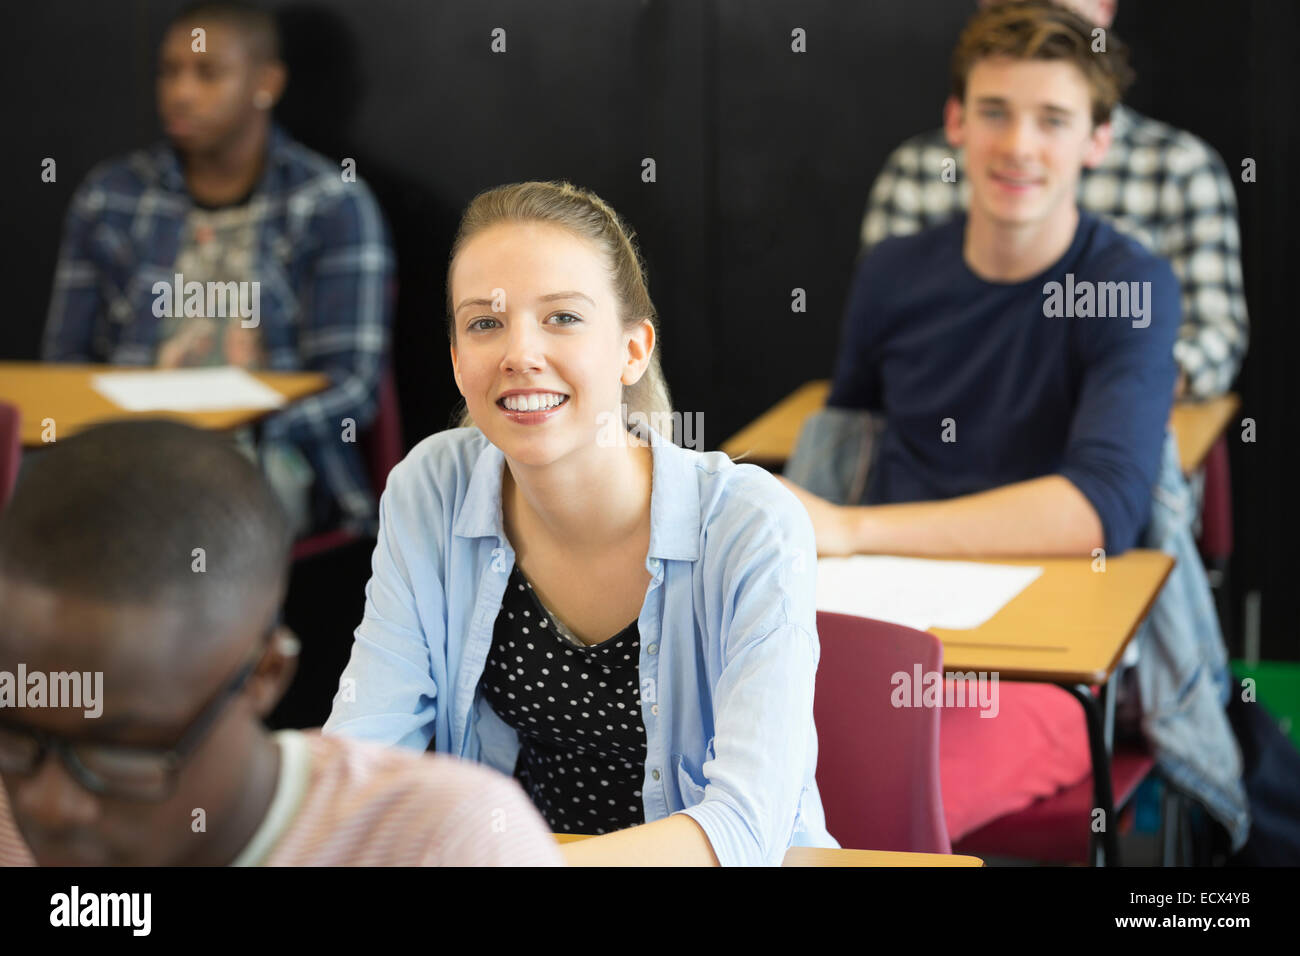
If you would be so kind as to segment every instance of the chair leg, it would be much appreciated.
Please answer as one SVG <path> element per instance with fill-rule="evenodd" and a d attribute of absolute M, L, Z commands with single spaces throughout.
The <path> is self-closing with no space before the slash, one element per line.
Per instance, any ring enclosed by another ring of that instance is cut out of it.
<path fill-rule="evenodd" d="M 1112 789 L 1110 752 L 1107 746 L 1104 710 L 1107 704 L 1106 700 L 1098 701 L 1087 685 L 1060 685 L 1072 694 L 1084 709 L 1091 756 L 1094 799 L 1094 807 L 1101 810 L 1105 828 L 1100 835 L 1093 832 L 1090 839 L 1090 862 L 1096 866 L 1119 866 L 1118 825 Z M 1102 688 L 1103 695 L 1114 696 L 1115 688 L 1108 686 Z"/>
<path fill-rule="evenodd" d="M 1180 855 L 1183 865 L 1188 866 L 1195 865 L 1193 854 L 1192 826 L 1190 813 L 1180 812 L 1178 816 L 1179 825 L 1178 830 L 1180 849 Z"/>
<path fill-rule="evenodd" d="M 1167 782 L 1163 782 L 1162 811 L 1160 834 L 1162 847 L 1161 866 L 1172 867 L 1179 865 L 1177 857 L 1178 840 L 1181 830 L 1182 804 L 1181 795 L 1169 786 Z"/>

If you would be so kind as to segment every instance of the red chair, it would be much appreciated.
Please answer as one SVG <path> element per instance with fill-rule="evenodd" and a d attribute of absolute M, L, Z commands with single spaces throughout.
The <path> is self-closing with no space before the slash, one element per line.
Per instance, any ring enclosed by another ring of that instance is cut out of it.
<path fill-rule="evenodd" d="M 1226 436 L 1221 435 L 1209 452 L 1203 465 L 1205 475 L 1201 516 L 1201 533 L 1199 544 L 1203 556 L 1216 566 L 1223 565 L 1233 552 L 1233 530 L 1231 488 L 1228 448 Z"/>
<path fill-rule="evenodd" d="M 820 748 L 816 776 L 829 832 L 846 848 L 938 853 L 951 853 L 943 808 L 939 766 L 940 710 L 933 708 L 894 707 L 891 702 L 893 673 L 902 672 L 911 676 L 919 663 L 923 673 L 942 671 L 942 644 L 934 635 L 898 625 L 843 614 L 817 612 L 821 654 L 816 680 L 814 714 Z"/>
<path fill-rule="evenodd" d="M 984 857 L 997 856 L 1047 863 L 1067 863 L 1088 864 L 1091 859 L 1090 842 L 1095 802 L 1092 773 L 1081 781 L 1055 794 L 1038 800 L 1023 810 L 1005 815 L 962 837 L 955 845 L 954 852 Z M 1117 745 L 1112 760 L 1111 777 L 1116 819 L 1106 823 L 1123 829 L 1126 808 L 1138 787 L 1155 765 L 1153 758 L 1145 749 L 1135 745 Z"/>
<path fill-rule="evenodd" d="M 0 510 L 7 504 L 16 483 L 22 453 L 21 434 L 21 417 L 18 407 L 0 401 Z"/>
<path fill-rule="evenodd" d="M 1229 572 L 1234 543 L 1232 501 L 1228 445 L 1226 435 L 1221 435 L 1209 451 L 1202 465 L 1203 482 L 1198 546 L 1214 598 L 1224 639 L 1234 657 L 1243 652 L 1237 640 L 1237 622 L 1230 596 Z"/>
<path fill-rule="evenodd" d="M 386 368 L 380 379 L 376 416 L 370 427 L 360 437 L 361 449 L 366 461 L 373 492 L 378 497 L 384 489 L 388 474 L 404 455 L 399 404 L 392 368 Z M 292 560 L 298 561 L 342 547 L 360 539 L 359 533 L 343 529 L 335 529 L 306 537 L 295 542 L 292 552 Z"/>

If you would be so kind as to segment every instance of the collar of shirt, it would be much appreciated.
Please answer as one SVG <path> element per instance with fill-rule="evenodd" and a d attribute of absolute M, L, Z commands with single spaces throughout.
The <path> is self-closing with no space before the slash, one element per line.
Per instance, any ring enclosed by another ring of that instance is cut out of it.
<path fill-rule="evenodd" d="M 254 194 L 273 191 L 282 165 L 287 162 L 286 147 L 290 142 L 288 135 L 278 124 L 272 122 L 269 127 L 267 145 L 267 161 L 261 177 L 254 190 Z M 171 192 L 189 195 L 179 154 L 169 142 L 164 141 L 157 144 L 154 149 L 154 159 L 159 183 Z"/>
<path fill-rule="evenodd" d="M 1113 108 L 1111 116 L 1112 137 L 1117 140 L 1127 135 L 1135 123 L 1136 114 L 1121 102 Z"/>
<path fill-rule="evenodd" d="M 700 528 L 701 524 L 699 486 L 694 474 L 695 465 L 689 453 L 646 424 L 633 425 L 640 436 L 650 441 L 652 450 L 651 532 L 647 558 L 647 570 L 657 575 L 663 560 L 696 561 L 700 556 Z M 506 545 L 501 504 L 502 473 L 505 455 L 494 444 L 487 442 L 476 461 L 461 511 L 453 527 L 454 535 L 467 538 L 495 536 L 502 545 Z"/>

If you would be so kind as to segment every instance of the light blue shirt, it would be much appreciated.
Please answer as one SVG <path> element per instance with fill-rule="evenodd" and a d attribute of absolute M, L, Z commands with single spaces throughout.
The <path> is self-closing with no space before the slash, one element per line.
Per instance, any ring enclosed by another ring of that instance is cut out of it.
<path fill-rule="evenodd" d="M 816 553 L 812 525 L 800 502 L 767 472 L 753 465 L 732 463 L 724 454 L 687 451 L 643 425 L 653 456 L 650 540 L 645 568 L 652 576 L 639 617 L 641 707 L 648 745 L 641 793 L 647 823 L 684 811 L 702 827 L 722 865 L 780 864 L 788 846 L 838 846 L 827 831 L 816 782 L 817 742 L 813 719 L 815 672 L 819 656 L 815 604 Z M 366 592 L 366 608 L 325 731 L 425 750 L 432 736 L 438 749 L 513 774 L 519 746 L 517 733 L 496 715 L 478 688 L 515 555 L 503 529 L 501 495 L 504 455 L 476 428 L 459 428 L 426 437 L 391 473 L 380 506 L 380 530 Z"/>

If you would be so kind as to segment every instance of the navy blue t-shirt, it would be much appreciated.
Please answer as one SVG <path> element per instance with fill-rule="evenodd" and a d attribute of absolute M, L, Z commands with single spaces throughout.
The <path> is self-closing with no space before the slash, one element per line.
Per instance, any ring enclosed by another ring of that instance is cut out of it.
<path fill-rule="evenodd" d="M 913 235 L 885 240 L 858 264 L 849 301 L 829 405 L 883 412 L 887 421 L 872 468 L 865 502 L 875 504 L 945 499 L 1051 474 L 1064 475 L 1088 498 L 1101 520 L 1108 554 L 1132 548 L 1148 518 L 1175 381 L 1173 347 L 1180 321 L 1180 290 L 1169 264 L 1094 216 L 1083 212 L 1066 254 L 1038 276 L 1016 283 L 989 282 L 973 274 L 962 256 L 965 215 Z"/>

